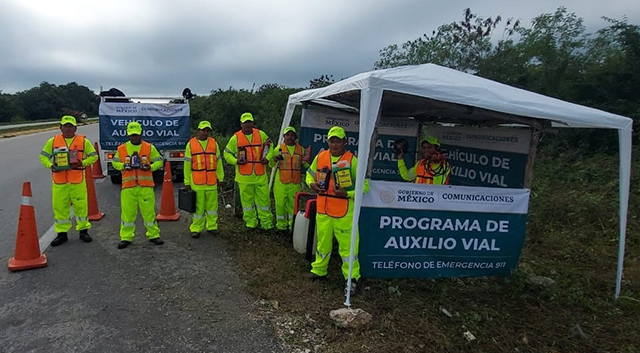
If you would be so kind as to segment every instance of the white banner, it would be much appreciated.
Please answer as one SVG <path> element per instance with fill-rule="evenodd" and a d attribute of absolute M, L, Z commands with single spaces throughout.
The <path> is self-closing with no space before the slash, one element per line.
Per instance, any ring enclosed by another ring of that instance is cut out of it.
<path fill-rule="evenodd" d="M 441 143 L 445 145 L 476 148 L 476 149 L 528 154 L 530 145 L 532 129 L 519 128 L 498 128 L 466 127 L 460 126 L 448 127 L 437 125 L 428 125 L 427 130 L 428 134 L 437 136 Z"/>
<path fill-rule="evenodd" d="M 134 116 L 143 118 L 158 117 L 175 117 L 190 116 L 190 111 L 189 104 L 168 104 L 146 103 L 127 103 L 101 102 L 99 106 L 99 116 L 126 117 L 130 117 Z"/>
<path fill-rule="evenodd" d="M 362 207 L 423 210 L 498 213 L 527 214 L 530 189 L 516 189 L 458 186 L 446 186 L 375 180 L 370 180 L 370 191 L 364 195 Z"/>
<path fill-rule="evenodd" d="M 304 110 L 301 125 L 304 128 L 314 128 L 328 131 L 333 126 L 339 126 L 344 128 L 348 132 L 359 132 L 359 115 L 344 113 L 337 111 L 329 111 L 310 108 Z M 418 128 L 418 123 L 414 120 L 404 118 L 382 117 L 377 127 L 379 135 L 391 135 L 404 136 L 417 134 Z"/>

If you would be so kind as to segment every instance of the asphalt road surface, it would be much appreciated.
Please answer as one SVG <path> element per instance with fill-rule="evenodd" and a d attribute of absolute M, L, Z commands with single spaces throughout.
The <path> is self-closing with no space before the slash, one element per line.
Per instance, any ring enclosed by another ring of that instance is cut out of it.
<path fill-rule="evenodd" d="M 31 182 L 33 197 L 32 201 L 35 207 L 38 233 L 41 237 L 53 224 L 53 218 L 51 202 L 51 173 L 40 164 L 39 159 L 40 152 L 48 139 L 60 131 L 58 129 L 49 131 L 0 139 L 0 261 L 13 255 L 21 198 L 23 181 Z M 86 136 L 93 142 L 98 141 L 98 124 L 78 126 L 78 133 Z"/>
<path fill-rule="evenodd" d="M 268 323 L 253 320 L 249 314 L 255 298 L 250 298 L 243 292 L 242 283 L 234 271 L 223 240 L 205 233 L 198 239 L 191 239 L 188 232 L 190 215 L 182 213 L 179 221 L 159 223 L 165 245 L 155 246 L 146 239 L 142 223 L 138 219 L 135 242 L 126 249 L 117 250 L 119 228 L 120 186 L 111 184 L 108 178 L 96 184 L 100 211 L 107 215 L 101 220 L 92 224 L 93 243 L 82 243 L 74 229 L 69 234 L 70 240 L 61 246 L 47 249 L 48 267 L 12 273 L 6 268 L 0 271 L 0 351 L 5 352 L 278 352 L 282 350 Z M 47 137 L 55 132 L 48 132 L 0 140 L 1 194 L 0 203 L 2 260 L 4 264 L 13 253 L 22 182 L 26 179 L 32 182 L 39 234 L 52 226 L 50 198 L 50 173 L 40 166 L 37 156 Z M 79 132 L 85 134 L 93 141 L 97 140 L 97 124 L 78 128 Z M 161 185 L 156 186 L 157 211 L 161 200 Z M 232 216 L 222 214 L 221 219 Z"/>

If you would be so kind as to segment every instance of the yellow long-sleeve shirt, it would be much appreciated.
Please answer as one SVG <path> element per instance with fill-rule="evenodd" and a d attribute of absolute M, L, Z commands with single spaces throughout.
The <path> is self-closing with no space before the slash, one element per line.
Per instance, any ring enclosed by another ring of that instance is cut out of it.
<path fill-rule="evenodd" d="M 39 156 L 40 163 L 46 168 L 49 169 L 53 166 L 53 142 L 55 137 L 51 137 L 45 144 Z M 98 160 L 98 156 L 90 140 L 85 137 L 84 142 L 84 147 L 82 165 L 84 167 L 94 164 Z M 75 137 L 71 138 L 65 138 L 65 141 L 68 147 L 70 145 Z"/>
<path fill-rule="evenodd" d="M 237 155 L 238 151 L 237 144 L 237 138 L 235 134 L 229 139 L 226 147 L 224 151 L 224 159 L 230 164 L 235 166 L 235 181 L 239 183 L 254 184 L 268 184 L 268 178 L 267 173 L 259 176 L 254 174 L 250 175 L 243 175 L 239 173 L 237 162 Z M 267 135 L 263 130 L 259 130 L 262 143 L 266 142 L 269 139 Z M 247 139 L 251 142 L 253 137 L 251 133 L 250 135 L 246 135 Z"/>
<path fill-rule="evenodd" d="M 316 175 L 317 169 L 317 162 L 318 156 L 316 156 L 313 161 L 310 167 L 308 168 L 305 181 L 309 186 L 313 183 L 317 182 Z M 358 159 L 354 156 L 351 163 L 351 174 L 354 179 L 354 186 L 355 184 L 355 178 L 357 169 Z M 368 193 L 370 187 L 369 184 L 369 180 L 365 178 L 363 193 Z M 347 195 L 352 200 L 355 196 L 355 190 L 350 190 L 352 191 L 347 191 Z M 336 157 L 331 154 L 331 160 L 332 164 L 336 163 L 340 158 L 340 156 Z"/>
<path fill-rule="evenodd" d="M 196 185 L 192 184 L 192 168 L 191 170 L 192 162 L 192 154 L 190 146 L 190 143 L 188 143 L 185 150 L 184 167 L 184 184 L 189 185 L 192 189 L 197 190 L 211 189 L 216 188 L 206 185 Z M 218 183 L 224 181 L 224 172 L 223 168 L 221 155 L 218 143 L 216 141 L 216 153 L 217 161 L 216 174 L 218 181 Z M 208 142 L 208 138 L 207 140 L 198 140 L 202 146 L 203 150 L 206 150 Z"/>
<path fill-rule="evenodd" d="M 151 145 L 150 159 L 151 165 L 151 171 L 155 171 L 161 168 L 163 164 L 163 160 L 162 157 L 154 145 Z M 122 171 L 124 168 L 124 162 L 122 162 L 121 157 L 117 151 L 112 160 L 112 165 L 114 169 Z M 131 155 L 135 152 L 139 153 L 141 148 L 142 144 L 138 145 L 134 145 L 129 141 L 125 143 L 128 155 Z"/>

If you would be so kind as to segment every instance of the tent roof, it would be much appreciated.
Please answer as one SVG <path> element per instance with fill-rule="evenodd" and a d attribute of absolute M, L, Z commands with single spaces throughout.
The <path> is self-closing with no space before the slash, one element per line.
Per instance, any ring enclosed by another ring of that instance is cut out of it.
<path fill-rule="evenodd" d="M 381 105 L 382 116 L 410 116 L 419 120 L 457 122 L 477 124 L 520 123 L 531 125 L 545 126 L 551 122 L 555 125 L 579 128 L 601 128 L 631 130 L 632 120 L 626 117 L 571 103 L 513 87 L 490 80 L 432 64 L 407 66 L 361 73 L 326 87 L 302 91 L 290 96 L 289 103 L 294 104 L 313 101 L 317 103 L 328 100 L 359 109 L 360 101 L 360 89 L 375 88 L 384 90 Z"/>

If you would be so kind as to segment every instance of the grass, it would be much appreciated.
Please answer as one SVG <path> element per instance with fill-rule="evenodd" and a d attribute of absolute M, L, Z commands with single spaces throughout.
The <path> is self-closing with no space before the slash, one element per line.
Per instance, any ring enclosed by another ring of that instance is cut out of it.
<path fill-rule="evenodd" d="M 306 277 L 310 265 L 293 248 L 287 236 L 245 232 L 240 218 L 225 219 L 221 225 L 236 267 L 250 294 L 258 299 L 253 315 L 270 321 L 288 351 L 360 352 L 640 352 L 640 340 L 637 333 L 640 326 L 640 250 L 639 189 L 633 186 L 640 178 L 640 149 L 636 148 L 634 155 L 626 257 L 621 300 L 613 299 L 618 241 L 618 159 L 608 155 L 588 155 L 569 151 L 553 157 L 541 150 L 536 163 L 527 234 L 519 268 L 508 277 L 374 280 L 363 280 L 352 302 L 354 308 L 362 308 L 374 316 L 374 322 L 366 328 L 348 330 L 336 328 L 329 319 L 328 311 L 342 307 L 344 285 L 339 268 L 340 260 L 335 250 L 330 265 L 328 282 L 312 283 Z M 549 277 L 556 281 L 556 285 L 545 289 L 528 284 L 527 279 L 534 275 Z M 471 332 L 477 339 L 468 342 L 463 333 Z"/>

